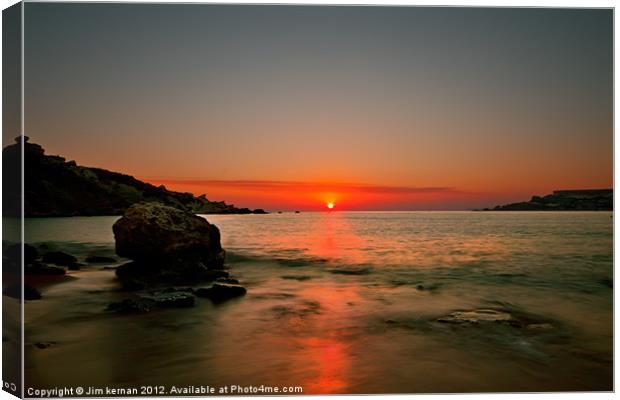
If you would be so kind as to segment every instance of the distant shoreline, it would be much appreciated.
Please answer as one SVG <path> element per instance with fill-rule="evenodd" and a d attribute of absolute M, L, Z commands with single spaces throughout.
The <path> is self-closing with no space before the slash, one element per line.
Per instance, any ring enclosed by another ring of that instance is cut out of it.
<path fill-rule="evenodd" d="M 556 190 L 552 193 L 544 196 L 534 196 L 528 201 L 495 206 L 494 208 L 482 208 L 475 211 L 613 211 L 613 188 L 607 188 L 605 189 Z"/>

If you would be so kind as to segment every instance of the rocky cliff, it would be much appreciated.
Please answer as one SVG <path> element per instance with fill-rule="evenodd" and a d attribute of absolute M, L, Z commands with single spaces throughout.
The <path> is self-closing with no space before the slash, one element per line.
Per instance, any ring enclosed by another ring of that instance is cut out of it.
<path fill-rule="evenodd" d="M 264 213 L 264 211 L 237 207 L 221 202 L 209 201 L 204 195 L 196 197 L 190 193 L 181 193 L 168 190 L 163 186 L 158 187 L 141 181 L 131 176 L 98 168 L 80 166 L 59 156 L 47 155 L 40 145 L 32 143 L 25 136 L 24 157 L 24 203 L 26 217 L 45 216 L 71 216 L 122 215 L 127 208 L 136 203 L 143 202 L 157 202 L 186 211 L 203 214 L 237 214 Z M 20 212 L 20 172 L 15 170 L 15 166 L 19 165 L 21 153 L 21 137 L 17 137 L 15 144 L 3 148 L 3 199 L 4 205 L 3 212 L 4 216 L 18 216 Z"/>
<path fill-rule="evenodd" d="M 557 190 L 552 193 L 545 196 L 534 196 L 528 201 L 495 206 L 493 209 L 483 209 L 486 211 L 490 210 L 499 211 L 579 211 L 613 211 L 613 189 L 589 189 L 587 190 Z"/>

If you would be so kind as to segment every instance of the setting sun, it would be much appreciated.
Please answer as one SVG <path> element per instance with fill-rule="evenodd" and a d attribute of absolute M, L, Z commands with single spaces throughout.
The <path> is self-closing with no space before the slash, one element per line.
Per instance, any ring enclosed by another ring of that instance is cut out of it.
<path fill-rule="evenodd" d="M 334 203 L 330 202 L 328 203 L 327 204 L 327 208 L 329 209 L 333 209 L 334 207 Z"/>

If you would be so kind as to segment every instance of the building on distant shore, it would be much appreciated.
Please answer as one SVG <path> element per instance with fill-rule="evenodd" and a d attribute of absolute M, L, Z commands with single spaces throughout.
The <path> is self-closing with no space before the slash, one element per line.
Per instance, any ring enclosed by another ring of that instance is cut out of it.
<path fill-rule="evenodd" d="M 583 190 L 557 190 L 553 191 L 553 195 L 562 197 L 566 197 L 583 199 L 599 197 L 613 197 L 613 189 L 585 189 Z"/>

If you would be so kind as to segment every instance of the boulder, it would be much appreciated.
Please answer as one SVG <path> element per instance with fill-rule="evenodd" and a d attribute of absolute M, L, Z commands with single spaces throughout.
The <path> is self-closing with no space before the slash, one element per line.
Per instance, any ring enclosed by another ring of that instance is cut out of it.
<path fill-rule="evenodd" d="M 9 275 L 22 275 L 22 247 L 20 243 L 9 243 L 3 249 L 2 265 L 3 273 Z M 36 248 L 27 244 L 23 244 L 24 260 L 23 264 L 25 270 L 29 270 L 40 263 L 36 260 L 39 258 L 39 254 Z"/>
<path fill-rule="evenodd" d="M 4 250 L 4 256 L 8 258 L 11 262 L 19 263 L 21 256 L 21 245 L 18 243 L 14 243 L 7 246 Z M 28 244 L 24 244 L 24 263 L 29 264 L 33 262 L 39 258 L 38 252 L 36 248 Z"/>
<path fill-rule="evenodd" d="M 212 302 L 216 303 L 220 303 L 233 298 L 245 295 L 247 291 L 244 287 L 238 285 L 234 285 L 222 284 L 215 283 L 209 288 L 200 288 L 194 291 L 196 296 L 201 297 L 209 298 Z"/>
<path fill-rule="evenodd" d="M 42 260 L 44 263 L 48 263 L 63 266 L 68 266 L 73 264 L 77 262 L 77 258 L 71 255 L 64 252 L 58 251 L 53 251 L 44 254 Z"/>
<path fill-rule="evenodd" d="M 181 264 L 196 264 L 201 263 L 209 269 L 218 269 L 223 267 L 225 253 L 221 246 L 219 229 L 205 219 L 194 214 L 157 203 L 138 203 L 128 208 L 123 217 L 114 224 L 113 229 L 116 245 L 116 251 L 119 256 L 128 258 L 142 264 L 144 268 L 174 268 Z"/>

